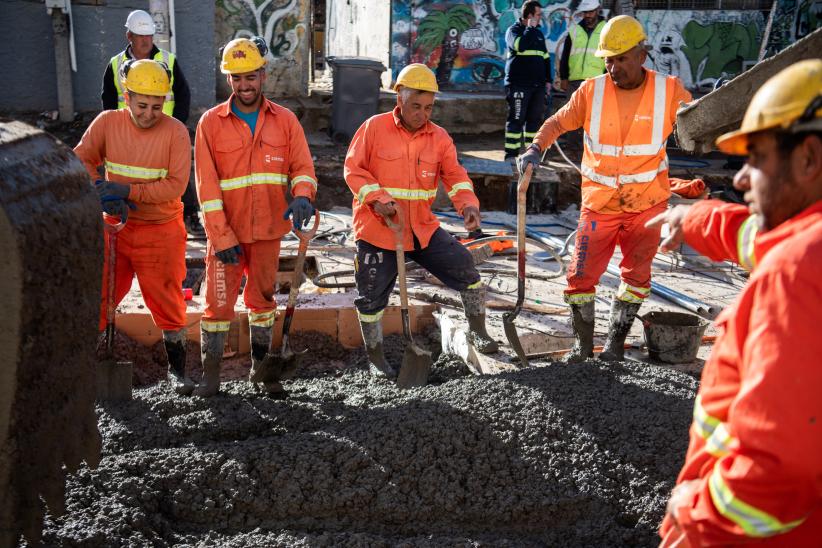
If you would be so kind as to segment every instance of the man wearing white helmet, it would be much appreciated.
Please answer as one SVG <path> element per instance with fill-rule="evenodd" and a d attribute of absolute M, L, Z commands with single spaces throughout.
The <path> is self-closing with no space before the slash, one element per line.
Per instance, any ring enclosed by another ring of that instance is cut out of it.
<path fill-rule="evenodd" d="M 565 40 L 559 66 L 560 88 L 570 94 L 577 90 L 584 80 L 600 75 L 605 72 L 604 59 L 594 56 L 602 29 L 605 25 L 605 20 L 599 15 L 600 5 L 599 0 L 582 0 L 577 7 L 576 14 L 581 16 L 580 22 L 571 23 Z"/>
<path fill-rule="evenodd" d="M 189 116 L 190 106 L 190 90 L 176 56 L 171 52 L 158 48 L 153 42 L 156 26 L 150 14 L 142 10 L 134 10 L 128 16 L 125 24 L 128 46 L 122 51 L 112 57 L 106 67 L 103 77 L 101 98 L 103 110 L 125 109 L 126 105 L 120 80 L 116 76 L 120 74 L 120 69 L 127 59 L 152 59 L 165 64 L 171 72 L 171 92 L 167 94 L 163 109 L 164 113 L 175 118 L 185 124 Z M 204 234 L 198 218 L 199 207 L 193 181 L 190 181 L 183 198 L 184 208 L 184 217 L 188 232 L 194 234 Z"/>

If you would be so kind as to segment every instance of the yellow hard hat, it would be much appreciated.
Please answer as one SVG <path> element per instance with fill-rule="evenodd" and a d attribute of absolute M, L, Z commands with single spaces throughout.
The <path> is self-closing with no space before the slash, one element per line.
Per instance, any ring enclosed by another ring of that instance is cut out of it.
<path fill-rule="evenodd" d="M 418 63 L 414 63 L 408 65 L 402 69 L 398 75 L 394 88 L 396 91 L 401 86 L 407 87 L 413 89 L 437 93 L 439 91 L 438 86 L 434 72 L 424 64 Z"/>
<path fill-rule="evenodd" d="M 166 96 L 170 90 L 170 76 L 168 68 L 162 63 L 153 60 L 145 59 L 143 60 L 130 60 L 124 63 L 121 73 L 121 78 L 123 82 L 123 86 L 132 93 L 153 96 Z"/>
<path fill-rule="evenodd" d="M 221 72 L 225 74 L 240 74 L 254 71 L 262 67 L 266 64 L 265 56 L 267 52 L 267 47 L 263 39 L 255 37 L 251 39 L 245 38 L 240 38 L 232 40 L 221 50 L 222 60 L 220 66 Z"/>
<path fill-rule="evenodd" d="M 600 58 L 612 57 L 620 55 L 630 50 L 646 39 L 646 34 L 640 22 L 634 18 L 626 15 L 620 15 L 608 21 L 603 28 L 600 37 L 598 47 L 594 55 Z"/>
<path fill-rule="evenodd" d="M 740 129 L 720 136 L 716 142 L 718 149 L 728 154 L 743 155 L 747 154 L 748 136 L 752 133 L 769 129 L 792 129 L 798 131 L 809 129 L 822 130 L 822 63 L 821 59 L 810 59 L 798 62 L 784 69 L 771 78 L 756 92 L 745 113 Z"/>

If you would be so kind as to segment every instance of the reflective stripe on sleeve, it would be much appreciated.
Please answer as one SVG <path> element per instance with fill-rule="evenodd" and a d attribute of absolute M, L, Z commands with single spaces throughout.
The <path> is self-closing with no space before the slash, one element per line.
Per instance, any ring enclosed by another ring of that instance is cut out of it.
<path fill-rule="evenodd" d="M 754 244 L 759 228 L 759 223 L 756 216 L 750 215 L 742 224 L 738 232 L 737 241 L 737 247 L 739 264 L 748 271 L 752 271 L 756 265 L 755 249 Z"/>
<path fill-rule="evenodd" d="M 214 200 L 210 200 L 206 201 L 201 204 L 201 210 L 205 213 L 216 211 L 223 210 L 223 201 L 220 199 L 216 199 Z"/>
<path fill-rule="evenodd" d="M 316 180 L 309 176 L 305 175 L 301 175 L 292 179 L 292 186 L 302 182 L 307 183 L 312 186 L 315 191 L 318 186 Z"/>
<path fill-rule="evenodd" d="M 706 446 L 706 451 L 717 458 L 724 456 L 730 453 L 731 447 L 737 443 L 735 438 L 732 437 L 728 431 L 724 423 L 720 423 L 714 430 L 710 437 L 707 439 Z"/>
<path fill-rule="evenodd" d="M 377 191 L 381 188 L 379 184 L 370 184 L 362 186 L 357 194 L 357 198 L 360 203 L 365 203 L 365 198 L 371 193 Z"/>
<path fill-rule="evenodd" d="M 147 168 L 116 163 L 106 159 L 105 166 L 107 172 L 127 177 L 150 180 L 159 179 L 165 177 L 168 173 L 168 169 Z"/>
<path fill-rule="evenodd" d="M 714 431 L 721 422 L 721 420 L 708 414 L 701 405 L 701 396 L 697 396 L 694 407 L 693 416 L 693 424 L 697 432 L 702 438 L 706 440 L 712 435 Z"/>
<path fill-rule="evenodd" d="M 469 191 L 473 193 L 474 191 L 473 184 L 470 182 L 459 182 L 452 185 L 452 189 L 448 192 L 448 196 L 452 198 L 461 190 L 465 190 Z"/>

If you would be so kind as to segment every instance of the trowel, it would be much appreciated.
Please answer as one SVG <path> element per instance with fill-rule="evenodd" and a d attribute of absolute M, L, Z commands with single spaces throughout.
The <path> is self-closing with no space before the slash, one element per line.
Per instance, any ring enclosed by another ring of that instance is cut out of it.
<path fill-rule="evenodd" d="M 98 362 L 97 369 L 97 386 L 96 397 L 98 401 L 124 401 L 132 399 L 132 362 L 116 360 L 113 349 L 115 332 L 115 295 L 117 252 L 117 235 L 125 227 L 128 215 L 128 207 L 124 205 L 121 220 L 116 224 L 110 224 L 104 221 L 104 229 L 108 236 L 108 263 L 106 309 L 105 354 L 103 359 Z"/>
<path fill-rule="evenodd" d="M 310 231 L 293 230 L 299 241 L 298 252 L 294 270 L 294 275 L 290 288 L 282 331 L 282 342 L 279 355 L 275 354 L 273 347 L 273 335 L 271 345 L 265 359 L 271 363 L 270 367 L 273 372 L 279 372 L 278 379 L 283 380 L 293 378 L 299 365 L 299 357 L 308 351 L 308 348 L 298 352 L 294 352 L 289 345 L 289 332 L 302 279 L 305 260 L 309 243 L 315 236 L 320 223 L 320 211 L 315 209 L 313 226 Z"/>
<path fill-rule="evenodd" d="M 527 192 L 534 167 L 529 163 L 518 181 L 517 193 L 517 300 L 514 309 L 503 315 L 503 321 L 504 331 L 511 346 L 514 350 L 522 366 L 528 366 L 528 359 L 518 335 L 514 321 L 522 309 L 525 297 L 525 274 L 526 252 L 526 206 Z"/>
<path fill-rule="evenodd" d="M 386 222 L 395 234 L 395 247 L 400 291 L 401 313 L 403 332 L 406 343 L 402 362 L 397 380 L 397 386 L 404 389 L 423 386 L 427 384 L 432 362 L 431 353 L 418 346 L 413 340 L 410 324 L 407 288 L 405 259 L 403 242 L 404 226 L 401 210 L 397 205 L 396 222 L 386 217 Z"/>

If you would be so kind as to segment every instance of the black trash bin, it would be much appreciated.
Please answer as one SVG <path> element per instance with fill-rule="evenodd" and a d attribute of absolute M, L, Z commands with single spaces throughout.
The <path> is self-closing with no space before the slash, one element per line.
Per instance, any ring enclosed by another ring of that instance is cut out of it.
<path fill-rule="evenodd" d="M 333 141 L 343 144 L 348 143 L 362 123 L 378 112 L 379 94 L 381 84 L 380 75 L 387 69 L 379 60 L 361 57 L 328 57 L 327 61 L 332 68 L 333 80 L 333 93 L 332 116 L 329 133 Z"/>

